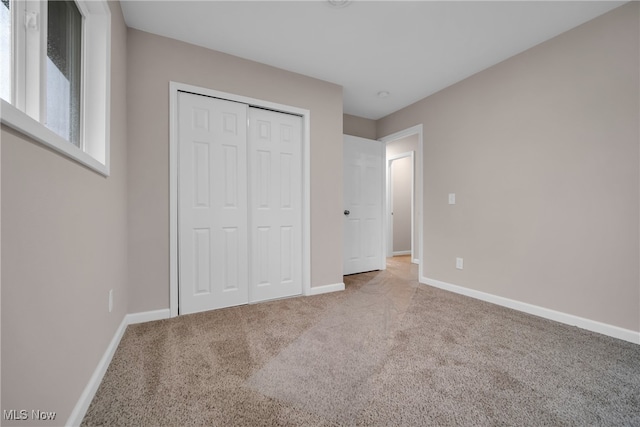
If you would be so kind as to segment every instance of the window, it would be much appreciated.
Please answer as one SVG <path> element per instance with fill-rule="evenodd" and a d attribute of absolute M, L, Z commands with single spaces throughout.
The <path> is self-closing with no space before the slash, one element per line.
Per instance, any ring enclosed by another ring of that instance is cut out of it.
<path fill-rule="evenodd" d="M 11 88 L 12 74 L 11 70 L 12 58 L 11 52 L 12 52 L 12 35 L 11 3 L 7 0 L 2 0 L 0 4 L 0 98 L 4 99 L 11 103 Z"/>
<path fill-rule="evenodd" d="M 48 1 L 47 21 L 46 96 L 46 126 L 65 139 L 77 146 L 79 145 L 80 131 L 80 94 L 81 72 L 81 43 L 82 17 L 75 3 L 68 1 Z"/>
<path fill-rule="evenodd" d="M 44 144 L 105 175 L 109 175 L 109 125 L 110 10 L 105 0 L 56 0 L 44 1 L 0 0 L 1 74 L 0 97 L 2 101 L 2 123 L 14 128 Z M 16 25 L 20 21 L 25 25 Z"/>

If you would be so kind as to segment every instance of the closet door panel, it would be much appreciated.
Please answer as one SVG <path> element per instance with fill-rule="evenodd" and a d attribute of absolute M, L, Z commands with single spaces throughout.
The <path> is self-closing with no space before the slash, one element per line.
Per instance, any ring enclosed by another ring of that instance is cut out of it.
<path fill-rule="evenodd" d="M 179 93 L 179 189 L 178 193 L 179 213 L 179 278 L 180 286 L 179 301 L 180 313 L 184 314 L 248 303 L 248 264 L 247 147 L 247 105 L 193 94 Z"/>
<path fill-rule="evenodd" d="M 250 181 L 249 186 L 250 255 L 250 301 L 254 302 L 302 294 L 302 288 L 302 129 L 302 119 L 297 116 L 249 107 L 249 143 L 248 148 Z"/>

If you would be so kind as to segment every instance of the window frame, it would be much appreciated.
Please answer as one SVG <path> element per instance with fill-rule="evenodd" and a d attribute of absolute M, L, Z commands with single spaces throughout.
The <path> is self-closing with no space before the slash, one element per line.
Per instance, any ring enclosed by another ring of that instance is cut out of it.
<path fill-rule="evenodd" d="M 14 37 L 15 17 L 13 1 L 9 0 L 10 7 L 9 8 L 9 18 L 11 22 L 10 33 L 10 39 L 9 43 L 10 47 L 9 71 L 10 77 L 10 84 L 9 91 L 11 102 L 15 102 L 14 84 L 13 86 L 14 76 L 14 56 L 13 54 L 15 49 L 14 42 Z M 4 75 L 3 78 L 7 78 Z"/>
<path fill-rule="evenodd" d="M 79 147 L 50 130 L 41 120 L 46 110 L 46 73 L 47 1 L 11 1 L 12 25 L 12 103 L 1 100 L 0 118 L 2 123 L 26 135 L 52 149 L 105 176 L 110 175 L 110 66 L 111 44 L 111 15 L 107 0 L 74 0 L 83 18 L 81 51 L 80 134 Z M 34 13 L 36 30 L 25 28 L 33 22 Z M 32 19 L 27 21 L 27 15 Z"/>

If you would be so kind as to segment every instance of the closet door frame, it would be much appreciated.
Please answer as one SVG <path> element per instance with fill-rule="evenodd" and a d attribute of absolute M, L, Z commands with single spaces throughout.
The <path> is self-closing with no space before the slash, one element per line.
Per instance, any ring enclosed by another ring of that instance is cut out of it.
<path fill-rule="evenodd" d="M 310 295 L 310 166 L 310 111 L 296 107 L 195 86 L 171 81 L 169 85 L 170 111 L 169 165 L 170 191 L 170 220 L 169 227 L 170 249 L 170 300 L 170 317 L 179 316 L 179 295 L 178 212 L 178 120 L 179 116 L 178 103 L 178 92 L 186 92 L 246 104 L 250 106 L 296 115 L 302 117 L 302 174 L 303 178 L 302 191 L 302 295 Z"/>

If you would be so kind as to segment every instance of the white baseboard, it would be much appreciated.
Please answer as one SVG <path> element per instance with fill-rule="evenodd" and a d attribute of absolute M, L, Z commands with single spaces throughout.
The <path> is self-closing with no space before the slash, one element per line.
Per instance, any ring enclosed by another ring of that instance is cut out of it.
<path fill-rule="evenodd" d="M 413 260 L 412 258 L 412 263 L 415 264 L 419 264 L 419 260 L 418 258 L 414 258 Z"/>
<path fill-rule="evenodd" d="M 344 283 L 337 283 L 335 284 L 331 284 L 319 286 L 311 287 L 309 291 L 308 296 L 316 295 L 338 291 L 342 291 L 346 288 Z"/>
<path fill-rule="evenodd" d="M 158 310 L 127 314 L 126 317 L 128 325 L 166 319 L 170 318 L 170 309 L 162 309 Z"/>
<path fill-rule="evenodd" d="M 630 330 L 596 321 L 561 312 L 530 304 L 463 287 L 432 279 L 421 276 L 419 282 L 424 284 L 502 306 L 562 323 L 630 342 L 640 345 L 640 332 Z"/>
<path fill-rule="evenodd" d="M 78 426 L 80 425 L 93 398 L 111 361 L 113 356 L 126 329 L 127 325 L 127 317 L 125 316 L 115 333 L 106 350 L 99 362 L 87 385 L 83 391 L 70 416 L 66 424 L 68 426 Z"/>
<path fill-rule="evenodd" d="M 393 256 L 411 255 L 411 250 L 407 250 L 403 251 L 396 251 L 392 252 Z"/>
<path fill-rule="evenodd" d="M 169 309 L 158 310 L 138 313 L 134 313 L 125 315 L 97 366 L 87 384 L 73 410 L 66 424 L 68 426 L 79 426 L 83 419 L 90 404 L 94 397 L 111 361 L 128 325 L 169 318 L 171 313 Z"/>

